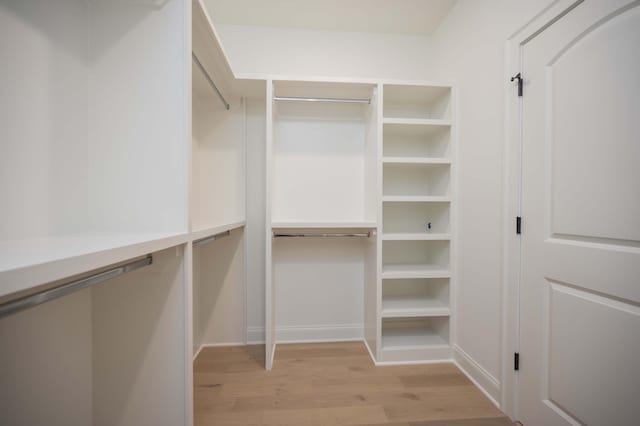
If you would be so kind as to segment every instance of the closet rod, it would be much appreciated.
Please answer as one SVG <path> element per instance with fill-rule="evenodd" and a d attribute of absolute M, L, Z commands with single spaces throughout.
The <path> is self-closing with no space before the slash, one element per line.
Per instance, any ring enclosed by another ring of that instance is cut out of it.
<path fill-rule="evenodd" d="M 318 102 L 341 103 L 359 103 L 370 104 L 371 102 L 370 98 L 362 99 L 353 99 L 345 98 L 347 99 L 337 98 L 317 98 L 295 97 L 284 97 L 274 96 L 273 100 L 278 101 L 303 102 Z"/>
<path fill-rule="evenodd" d="M 295 238 L 318 237 L 362 237 L 369 238 L 371 235 L 371 231 L 366 233 L 314 233 L 310 234 L 298 233 L 273 233 L 273 238 Z"/>
<path fill-rule="evenodd" d="M 149 265 L 153 264 L 153 258 L 150 253 L 144 259 L 140 259 L 105 271 L 94 274 L 88 277 L 68 282 L 56 287 L 44 290 L 40 292 L 0 304 L 0 318 L 7 316 L 38 305 L 70 294 L 83 289 Z"/>
<path fill-rule="evenodd" d="M 197 65 L 204 75 L 208 82 L 214 90 L 224 105 L 227 111 L 230 109 L 230 104 L 226 100 L 202 64 L 194 52 L 192 52 L 192 56 Z"/>
<path fill-rule="evenodd" d="M 208 243 L 216 240 L 230 235 L 230 231 L 226 231 L 224 232 L 200 239 L 193 242 L 193 247 L 198 247 L 204 245 Z"/>

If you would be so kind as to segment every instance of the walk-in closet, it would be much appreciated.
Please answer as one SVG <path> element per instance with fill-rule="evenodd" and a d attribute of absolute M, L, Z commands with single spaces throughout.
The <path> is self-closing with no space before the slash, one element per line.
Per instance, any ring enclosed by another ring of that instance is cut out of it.
<path fill-rule="evenodd" d="M 349 0 L 0 0 L 0 426 L 414 425 L 477 426 L 633 425 L 639 417 L 640 297 L 638 284 L 640 257 L 639 139 L 640 2 L 631 0 Z"/>

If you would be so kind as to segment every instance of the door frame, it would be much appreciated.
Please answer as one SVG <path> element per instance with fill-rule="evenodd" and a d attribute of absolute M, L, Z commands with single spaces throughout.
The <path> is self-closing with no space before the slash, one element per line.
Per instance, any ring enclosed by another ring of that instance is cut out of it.
<path fill-rule="evenodd" d="M 501 333 L 502 356 L 501 369 L 501 395 L 500 408 L 511 418 L 517 420 L 519 416 L 518 376 L 514 370 L 514 353 L 519 352 L 520 341 L 519 324 L 520 312 L 519 299 L 521 260 L 521 239 L 516 233 L 516 217 L 521 216 L 522 179 L 522 98 L 518 97 L 516 83 L 509 80 L 521 71 L 523 46 L 586 0 L 554 0 L 537 15 L 514 33 L 506 42 L 505 51 L 504 98 L 504 131 L 503 180 L 502 184 L 503 196 L 503 249 Z M 526 218 L 522 218 L 522 229 L 526 231 Z M 524 76 L 524 91 L 526 96 L 526 76 Z"/>

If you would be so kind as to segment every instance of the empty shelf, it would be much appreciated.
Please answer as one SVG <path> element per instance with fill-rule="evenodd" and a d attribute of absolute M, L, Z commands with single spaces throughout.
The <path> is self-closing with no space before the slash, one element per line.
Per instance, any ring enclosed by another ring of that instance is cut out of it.
<path fill-rule="evenodd" d="M 383 196 L 383 202 L 450 202 L 451 198 L 448 196 L 400 196 L 394 195 L 392 196 Z"/>
<path fill-rule="evenodd" d="M 272 222 L 272 229 L 283 229 L 287 228 L 292 229 L 323 229 L 321 228 L 332 229 L 347 228 L 352 229 L 356 228 L 368 229 L 377 228 L 377 222 Z"/>
<path fill-rule="evenodd" d="M 437 126 L 451 126 L 451 120 L 437 119 L 427 119 L 405 118 L 388 118 L 383 118 L 383 124 L 401 124 L 414 125 Z"/>
<path fill-rule="evenodd" d="M 438 346 L 448 346 L 448 342 L 430 328 L 410 327 L 405 328 L 397 328 L 385 329 L 382 334 L 382 350 L 399 350 Z"/>
<path fill-rule="evenodd" d="M 26 290 L 45 283 L 69 277 L 171 247 L 186 243 L 189 237 L 187 233 L 120 234 L 99 234 L 95 233 L 11 241 L 0 242 L 0 297 L 16 292 Z"/>
<path fill-rule="evenodd" d="M 212 236 L 221 233 L 244 227 L 247 221 L 240 221 L 222 225 L 211 227 L 201 229 L 192 231 L 191 236 L 191 240 L 198 240 Z"/>
<path fill-rule="evenodd" d="M 451 164 L 451 160 L 446 158 L 417 157 L 410 157 L 388 156 L 384 156 L 383 159 L 383 163 L 388 164 Z"/>
<path fill-rule="evenodd" d="M 413 317 L 444 316 L 450 316 L 450 309 L 448 305 L 437 299 L 413 295 L 409 296 L 384 296 L 382 304 L 382 318 Z"/>
<path fill-rule="evenodd" d="M 450 273 L 449 269 L 440 265 L 410 264 L 387 264 L 382 266 L 382 279 L 405 278 L 450 278 Z"/>
<path fill-rule="evenodd" d="M 447 241 L 451 239 L 451 234 L 445 233 L 430 233 L 422 232 L 420 233 L 384 233 L 382 237 L 383 240 L 396 241 L 409 241 L 413 240 L 438 241 Z"/>

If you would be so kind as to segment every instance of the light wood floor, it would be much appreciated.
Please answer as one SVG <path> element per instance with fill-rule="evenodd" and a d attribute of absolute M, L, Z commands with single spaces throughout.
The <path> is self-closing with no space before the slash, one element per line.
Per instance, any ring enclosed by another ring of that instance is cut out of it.
<path fill-rule="evenodd" d="M 195 426 L 226 425 L 264 425 L 327 426 L 331 425 L 446 426 L 512 426 L 510 421 L 452 364 L 440 364 L 375 367 L 364 345 L 358 342 L 341 343 L 278 345 L 273 371 L 268 372 L 263 369 L 264 346 L 204 348 L 194 363 Z"/>

